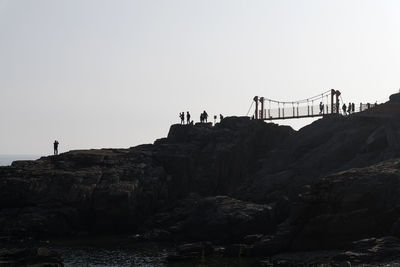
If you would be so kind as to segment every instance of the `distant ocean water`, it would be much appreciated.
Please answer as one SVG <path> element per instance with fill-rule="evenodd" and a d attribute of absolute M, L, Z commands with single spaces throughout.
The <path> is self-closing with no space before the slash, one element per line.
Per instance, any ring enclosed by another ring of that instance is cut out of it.
<path fill-rule="evenodd" d="M 7 166 L 11 165 L 12 162 L 18 160 L 35 160 L 40 158 L 42 156 L 38 155 L 22 155 L 18 154 L 10 155 L 0 154 L 0 166 Z"/>

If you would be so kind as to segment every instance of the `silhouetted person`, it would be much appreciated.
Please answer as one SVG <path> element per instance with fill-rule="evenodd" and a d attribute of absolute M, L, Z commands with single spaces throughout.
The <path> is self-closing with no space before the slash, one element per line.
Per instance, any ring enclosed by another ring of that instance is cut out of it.
<path fill-rule="evenodd" d="M 347 108 L 347 113 L 350 114 L 352 109 L 351 103 L 350 102 Z"/>
<path fill-rule="evenodd" d="M 55 140 L 53 145 L 54 149 L 54 155 L 58 155 L 58 148 L 59 142 L 56 140 Z"/>
<path fill-rule="evenodd" d="M 216 124 L 217 116 L 218 115 L 214 115 L 214 126 Z"/>
<path fill-rule="evenodd" d="M 224 117 L 223 116 L 222 114 L 219 115 L 220 119 L 220 123 L 222 121 Z"/>
<path fill-rule="evenodd" d="M 189 112 L 187 111 L 186 115 L 187 123 L 188 125 L 190 123 L 190 119 L 191 117 Z"/>
<path fill-rule="evenodd" d="M 320 110 L 320 114 L 323 113 L 324 109 L 324 105 L 321 101 L 319 105 Z"/>
<path fill-rule="evenodd" d="M 205 110 L 203 113 L 203 119 L 207 124 L 208 115 Z"/>
<path fill-rule="evenodd" d="M 370 103 L 367 103 L 367 109 L 370 109 Z"/>
<path fill-rule="evenodd" d="M 336 113 L 339 113 L 340 101 L 338 100 L 336 104 Z"/>
<path fill-rule="evenodd" d="M 202 112 L 200 115 L 200 122 L 203 123 L 204 121 L 204 115 Z"/>
<path fill-rule="evenodd" d="M 352 113 L 355 113 L 355 103 L 353 103 L 351 104 L 352 108 Z"/>
<path fill-rule="evenodd" d="M 179 116 L 181 120 L 181 124 L 184 124 L 184 112 L 183 112 L 179 114 Z"/>
<path fill-rule="evenodd" d="M 347 108 L 346 104 L 343 104 L 342 108 L 344 116 L 345 114 L 346 116 L 346 112 Z"/>

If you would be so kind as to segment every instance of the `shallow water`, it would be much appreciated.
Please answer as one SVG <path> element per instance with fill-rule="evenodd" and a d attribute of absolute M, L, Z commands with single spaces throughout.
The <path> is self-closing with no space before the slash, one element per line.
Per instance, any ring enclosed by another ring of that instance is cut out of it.
<path fill-rule="evenodd" d="M 137 243 L 127 238 L 103 237 L 104 238 L 88 239 L 60 240 L 52 241 L 50 247 L 62 254 L 66 266 L 85 266 L 96 267 L 115 266 L 128 267 L 132 266 L 147 267 L 159 267 L 163 266 L 174 267 L 187 267 L 192 266 L 205 267 L 234 266 L 245 267 L 254 266 L 260 259 L 238 258 L 227 258 L 217 257 L 207 258 L 184 262 L 168 262 L 166 259 L 169 254 L 175 252 L 175 246 L 171 244 L 146 242 L 144 243 Z"/>

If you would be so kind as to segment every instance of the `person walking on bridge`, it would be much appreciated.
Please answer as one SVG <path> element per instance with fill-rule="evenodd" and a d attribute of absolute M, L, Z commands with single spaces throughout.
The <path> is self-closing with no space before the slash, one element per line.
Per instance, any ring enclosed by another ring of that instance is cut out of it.
<path fill-rule="evenodd" d="M 323 102 L 320 102 L 319 106 L 320 110 L 320 114 L 322 114 L 324 110 L 324 106 Z"/>

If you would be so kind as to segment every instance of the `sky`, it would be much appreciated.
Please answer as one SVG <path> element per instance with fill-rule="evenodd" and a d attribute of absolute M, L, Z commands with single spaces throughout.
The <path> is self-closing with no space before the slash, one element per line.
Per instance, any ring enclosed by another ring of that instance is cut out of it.
<path fill-rule="evenodd" d="M 400 0 L 338 0 L 332 1 L 310 0 L 196 0 L 67 0 L 0 0 L 0 154 L 24 154 L 47 155 L 52 153 L 52 143 L 57 138 L 60 152 L 77 149 L 98 148 L 125 148 L 153 141 L 167 135 L 170 125 L 179 122 L 179 112 L 190 111 L 196 122 L 203 109 L 210 115 L 245 116 L 255 95 L 286 101 L 293 101 L 313 96 L 333 88 L 341 91 L 345 102 L 383 102 L 400 89 Z M 302 119 L 278 122 L 298 129 L 311 121 Z"/>

